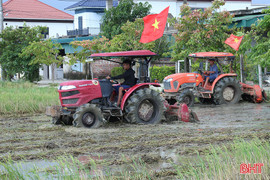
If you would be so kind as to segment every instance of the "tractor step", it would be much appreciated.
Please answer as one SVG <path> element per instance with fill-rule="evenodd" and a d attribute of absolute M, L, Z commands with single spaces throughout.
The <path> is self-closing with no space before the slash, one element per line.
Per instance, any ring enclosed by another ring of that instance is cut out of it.
<path fill-rule="evenodd" d="M 110 114 L 110 116 L 117 117 L 122 117 L 123 115 L 122 111 L 119 107 L 119 109 L 104 109 L 103 107 L 103 112 Z"/>

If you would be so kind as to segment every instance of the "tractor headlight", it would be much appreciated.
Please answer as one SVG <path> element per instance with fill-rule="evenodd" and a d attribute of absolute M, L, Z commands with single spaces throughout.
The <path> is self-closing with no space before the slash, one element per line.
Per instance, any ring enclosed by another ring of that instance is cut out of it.
<path fill-rule="evenodd" d="M 170 78 L 165 81 L 170 82 L 173 80 L 173 79 L 174 78 Z"/>
<path fill-rule="evenodd" d="M 73 85 L 66 85 L 68 86 L 64 86 L 60 87 L 62 91 L 63 90 L 68 90 L 75 89 L 77 87 Z"/>

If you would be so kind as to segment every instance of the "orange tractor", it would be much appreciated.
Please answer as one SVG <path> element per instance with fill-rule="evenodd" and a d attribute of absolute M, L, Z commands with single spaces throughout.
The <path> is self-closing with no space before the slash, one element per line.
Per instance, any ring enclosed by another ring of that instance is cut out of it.
<path fill-rule="evenodd" d="M 163 81 L 164 85 L 165 98 L 168 102 L 175 103 L 176 101 L 180 103 L 184 103 L 189 106 L 193 106 L 195 97 L 198 97 L 199 101 L 202 103 L 210 102 L 216 104 L 234 104 L 238 102 L 241 97 L 245 100 L 251 100 L 257 103 L 262 102 L 265 97 L 266 99 L 266 93 L 257 85 L 252 86 L 242 83 L 237 80 L 237 75 L 233 69 L 233 65 L 235 65 L 235 57 L 232 53 L 214 52 L 202 52 L 198 53 L 194 53 L 189 55 L 190 58 L 194 58 L 196 60 L 202 59 L 205 60 L 210 59 L 214 60 L 218 66 L 219 71 L 217 77 L 212 81 L 208 81 L 204 80 L 203 75 L 203 61 L 201 62 L 199 67 L 198 72 L 192 73 L 179 73 L 171 75 L 165 77 Z M 224 73 L 223 70 L 222 65 L 226 65 L 230 63 L 230 73 Z"/>

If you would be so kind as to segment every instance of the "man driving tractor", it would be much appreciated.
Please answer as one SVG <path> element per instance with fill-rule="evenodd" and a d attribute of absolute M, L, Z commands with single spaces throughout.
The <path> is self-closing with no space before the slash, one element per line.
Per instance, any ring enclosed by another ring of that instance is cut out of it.
<path fill-rule="evenodd" d="M 218 70 L 219 72 L 217 65 L 215 63 L 215 59 L 208 59 L 209 63 L 210 63 L 210 67 L 209 71 L 204 71 L 204 77 L 205 83 L 204 88 L 205 88 L 207 83 L 209 82 L 207 81 L 212 82 L 216 79 L 218 75 Z"/>
<path fill-rule="evenodd" d="M 121 84 L 113 87 L 116 91 L 118 95 L 117 106 L 119 106 L 121 102 L 121 99 L 123 95 L 123 90 L 126 89 L 127 89 L 135 85 L 136 84 L 136 80 L 134 75 L 135 73 L 135 72 L 131 67 L 131 61 L 129 60 L 124 60 L 123 65 L 124 70 L 126 70 L 123 74 L 116 76 L 112 77 L 108 76 L 105 78 L 114 80 L 117 79 L 124 79 L 124 82 Z"/>

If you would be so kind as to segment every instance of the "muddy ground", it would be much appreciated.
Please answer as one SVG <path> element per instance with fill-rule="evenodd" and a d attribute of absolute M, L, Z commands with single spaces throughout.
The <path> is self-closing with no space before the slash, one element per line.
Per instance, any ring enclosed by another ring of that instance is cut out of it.
<path fill-rule="evenodd" d="M 16 161 L 36 161 L 44 159 L 54 160 L 63 155 L 71 155 L 82 160 L 86 160 L 90 157 L 98 161 L 105 163 L 107 167 L 118 168 L 116 167 L 131 163 L 133 158 L 141 158 L 143 162 L 153 166 L 157 172 L 163 172 L 170 168 L 168 162 L 172 162 L 177 161 L 178 157 L 189 157 L 195 155 L 197 150 L 200 154 L 208 153 L 209 144 L 216 145 L 232 143 L 235 138 L 251 139 L 249 138 L 257 137 L 270 140 L 270 103 L 264 103 L 260 104 L 246 103 L 243 102 L 232 106 L 201 105 L 197 104 L 192 108 L 197 114 L 200 120 L 200 123 L 186 123 L 177 121 L 164 123 L 156 125 L 140 125 L 126 124 L 118 122 L 109 123 L 104 127 L 97 129 L 91 129 L 77 128 L 59 125 L 57 126 L 50 123 L 50 118 L 43 115 L 39 115 L 30 117 L 10 118 L 0 117 L 0 159 L 2 161 L 9 156 Z"/>

